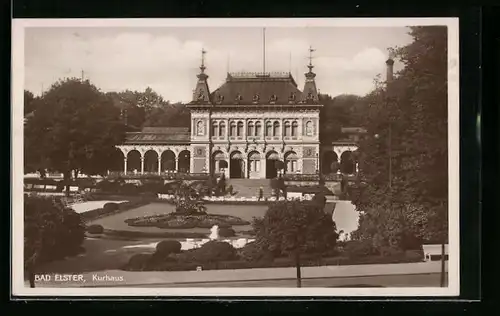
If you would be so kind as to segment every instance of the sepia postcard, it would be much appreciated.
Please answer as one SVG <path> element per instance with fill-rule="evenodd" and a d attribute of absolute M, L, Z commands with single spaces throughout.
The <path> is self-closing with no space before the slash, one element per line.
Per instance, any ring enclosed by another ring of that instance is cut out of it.
<path fill-rule="evenodd" d="M 273 19 L 13 19 L 12 72 L 12 296 L 262 296 L 319 296 L 323 297 L 366 296 L 414 297 L 459 295 L 459 50 L 458 18 L 355 18 Z"/>

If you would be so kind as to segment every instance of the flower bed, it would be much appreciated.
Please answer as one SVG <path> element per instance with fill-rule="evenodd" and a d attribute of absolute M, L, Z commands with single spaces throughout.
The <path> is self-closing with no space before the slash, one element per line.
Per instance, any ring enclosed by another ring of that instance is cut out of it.
<path fill-rule="evenodd" d="M 175 229 L 204 228 L 210 228 L 217 224 L 221 228 L 228 228 L 232 226 L 245 225 L 249 225 L 249 222 L 237 217 L 228 215 L 205 214 L 203 215 L 184 215 L 172 213 L 168 214 L 162 214 L 126 219 L 125 221 L 129 226 L 148 227 L 153 227 Z"/>
<path fill-rule="evenodd" d="M 247 197 L 225 196 L 215 196 L 209 197 L 207 196 L 202 199 L 207 203 L 216 203 L 225 202 L 238 204 L 236 203 L 241 202 L 247 204 L 250 202 L 254 203 L 263 204 L 270 202 L 275 202 L 277 199 L 273 196 L 264 199 L 259 201 L 257 197 Z M 286 198 L 282 196 L 277 200 L 279 201 L 283 201 L 287 200 L 290 201 L 294 200 L 303 201 L 310 201 L 314 197 L 310 194 L 306 194 L 299 197 L 297 196 L 290 196 Z M 173 201 L 175 197 L 174 195 L 163 194 L 159 194 L 158 197 L 159 200 L 169 201 Z"/>
<path fill-rule="evenodd" d="M 136 239 L 151 238 L 174 238 L 178 239 L 193 238 L 207 238 L 207 234 L 194 232 L 154 232 L 134 231 L 118 230 L 104 229 L 103 234 L 108 237 L 127 238 L 133 239 L 138 238 Z"/>

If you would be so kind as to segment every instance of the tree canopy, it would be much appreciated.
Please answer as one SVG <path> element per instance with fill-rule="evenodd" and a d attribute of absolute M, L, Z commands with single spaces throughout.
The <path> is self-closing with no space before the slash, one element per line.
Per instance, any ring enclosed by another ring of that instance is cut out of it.
<path fill-rule="evenodd" d="M 24 90 L 24 115 L 31 113 L 36 109 L 37 102 L 38 98 L 36 98 L 32 92 L 27 90 Z"/>
<path fill-rule="evenodd" d="M 326 214 L 317 204 L 297 201 L 287 201 L 271 204 L 263 218 L 255 218 L 253 224 L 254 229 L 256 233 L 256 240 L 257 244 L 273 253 L 277 255 L 283 254 L 288 255 L 295 259 L 297 271 L 298 286 L 300 286 L 300 256 L 304 253 L 320 253 L 326 250 L 334 247 L 338 236 L 336 230 L 336 226 L 332 219 L 331 215 Z"/>
<path fill-rule="evenodd" d="M 371 239 L 380 247 L 405 247 L 405 241 L 415 238 L 430 242 L 443 241 L 447 239 L 448 164 L 447 137 L 447 34 L 446 27 L 435 26 L 411 27 L 410 34 L 414 41 L 406 46 L 393 49 L 395 57 L 405 65 L 393 81 L 378 85 L 376 89 L 366 97 L 369 106 L 365 114 L 366 126 L 372 137 L 368 137 L 361 142 L 359 152 L 360 169 L 367 184 L 359 195 L 353 201 L 361 214 L 359 231 L 353 235 L 363 238 Z"/>
<path fill-rule="evenodd" d="M 321 119 L 320 131 L 321 143 L 329 143 L 341 139 L 343 136 L 341 132 L 342 127 L 362 126 L 363 122 L 358 119 L 357 112 L 364 110 L 364 99 L 358 95 L 345 94 L 334 97 L 326 94 L 320 94 L 319 99 L 323 107 L 320 112 L 320 121 Z"/>
<path fill-rule="evenodd" d="M 115 145 L 123 141 L 124 137 L 125 127 L 120 118 L 120 110 L 114 106 L 110 99 L 102 93 L 88 81 L 71 78 L 56 82 L 43 96 L 39 102 L 38 108 L 25 126 L 25 153 L 27 169 L 47 168 L 57 170 L 64 173 L 69 177 L 71 171 L 83 172 L 89 174 L 96 174 L 103 173 L 108 169 L 107 162 L 109 157 L 114 154 Z"/>
<path fill-rule="evenodd" d="M 120 92 L 108 92 L 107 95 L 112 98 L 113 103 L 116 107 L 120 108 L 128 126 L 132 128 L 140 129 L 145 126 L 152 127 L 190 127 L 190 113 L 184 105 L 179 103 L 172 104 L 149 87 L 142 91 L 135 91 L 127 90 Z"/>

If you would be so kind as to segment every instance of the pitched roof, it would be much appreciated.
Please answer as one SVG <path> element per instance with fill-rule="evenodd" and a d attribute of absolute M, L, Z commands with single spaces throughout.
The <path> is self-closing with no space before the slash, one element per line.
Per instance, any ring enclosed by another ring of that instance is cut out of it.
<path fill-rule="evenodd" d="M 266 105 L 273 104 L 280 105 L 299 104 L 303 93 L 299 90 L 295 81 L 291 74 L 287 73 L 228 73 L 225 83 L 211 94 L 211 98 L 214 105 L 232 105 L 236 104 L 257 106 L 262 104 Z"/>
<path fill-rule="evenodd" d="M 189 128 L 181 127 L 144 127 L 141 132 L 134 132 L 126 133 L 126 137 L 125 144 L 153 144 L 176 143 L 190 143 L 190 133 Z"/>

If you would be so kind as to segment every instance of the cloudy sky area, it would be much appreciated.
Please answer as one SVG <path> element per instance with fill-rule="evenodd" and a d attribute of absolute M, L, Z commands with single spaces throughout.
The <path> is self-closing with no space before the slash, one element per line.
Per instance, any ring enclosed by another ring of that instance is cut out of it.
<path fill-rule="evenodd" d="M 103 91 L 143 90 L 149 86 L 171 102 L 190 101 L 199 70 L 202 47 L 206 50 L 206 63 L 210 89 L 214 90 L 223 83 L 227 72 L 249 71 L 254 72 L 263 71 L 263 29 L 254 27 L 213 27 L 111 28 L 41 27 L 25 29 L 25 88 L 39 96 L 42 89 L 47 90 L 53 82 L 64 77 L 80 77 L 82 73 Z M 308 28 L 288 27 L 278 28 L 266 28 L 266 71 L 290 71 L 302 90 L 308 59 L 308 49 L 310 45 L 315 49 L 313 62 L 317 76 L 317 85 L 321 93 L 327 93 L 333 96 L 345 93 L 363 95 L 373 89 L 373 80 L 379 72 L 385 80 L 385 63 L 388 47 L 407 45 L 411 40 L 406 27 L 324 27 Z M 396 63 L 396 70 L 402 66 Z"/>

